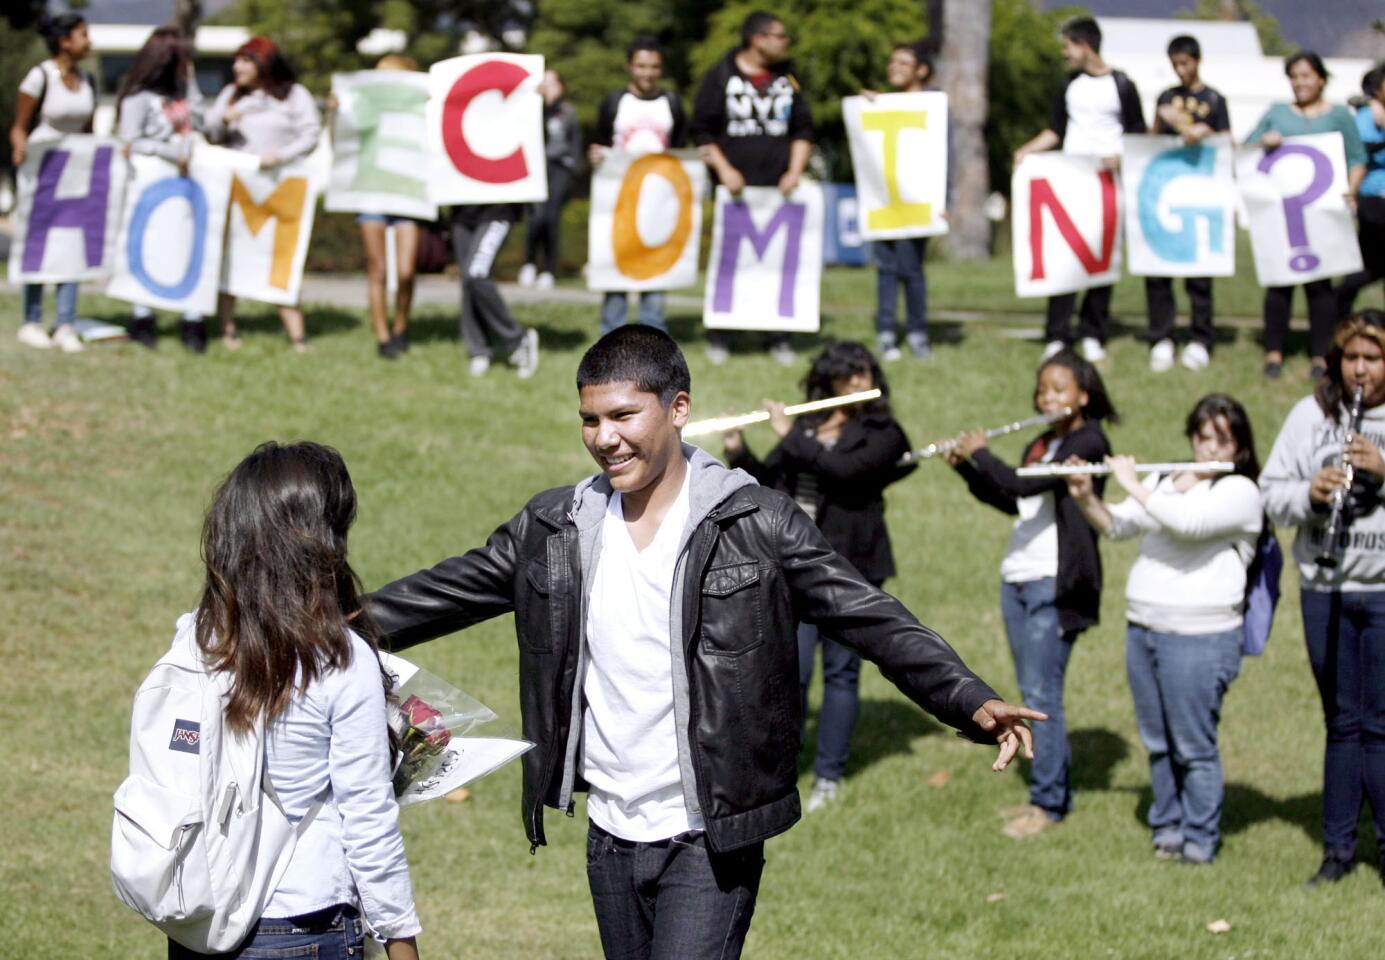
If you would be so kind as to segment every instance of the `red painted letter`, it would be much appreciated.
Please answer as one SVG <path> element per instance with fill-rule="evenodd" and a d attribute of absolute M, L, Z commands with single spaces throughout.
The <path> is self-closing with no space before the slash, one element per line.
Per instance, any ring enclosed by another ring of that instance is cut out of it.
<path fill-rule="evenodd" d="M 458 78 L 449 91 L 444 102 L 441 119 L 443 144 L 448 155 L 459 172 L 475 180 L 495 184 L 519 181 L 529 174 L 521 147 L 500 159 L 488 159 L 477 155 L 467 144 L 463 130 L 463 118 L 472 100 L 482 93 L 495 90 L 508 97 L 529 75 L 523 68 L 506 61 L 488 61 L 472 69 Z"/>
<path fill-rule="evenodd" d="M 1055 226 L 1089 275 L 1107 271 L 1110 267 L 1116 238 L 1116 190 L 1113 172 L 1103 169 L 1099 174 L 1101 182 L 1103 211 L 1101 248 L 1100 260 L 1093 254 L 1057 197 L 1047 179 L 1035 179 L 1030 186 L 1030 241 L 1033 265 L 1031 280 L 1044 279 L 1042 212 L 1046 207 L 1053 215 Z"/>

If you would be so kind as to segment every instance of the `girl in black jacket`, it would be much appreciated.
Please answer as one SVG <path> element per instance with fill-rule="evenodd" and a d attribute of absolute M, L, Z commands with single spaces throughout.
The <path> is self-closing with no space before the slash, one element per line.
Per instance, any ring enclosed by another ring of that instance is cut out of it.
<path fill-rule="evenodd" d="M 899 460 L 910 448 L 908 438 L 889 410 L 889 387 L 874 355 L 857 341 L 828 344 L 815 359 L 803 382 L 808 401 L 879 388 L 883 394 L 878 400 L 802 416 L 796 422 L 783 414 L 783 405 L 770 403 L 771 424 L 782 440 L 762 462 L 747 447 L 739 430 L 727 433 L 724 444 L 729 464 L 746 470 L 762 484 L 790 494 L 819 527 L 833 548 L 846 558 L 876 587 L 896 573 L 884 516 L 883 488 L 913 471 L 913 465 L 899 467 Z M 815 625 L 799 624 L 801 695 L 806 718 L 806 699 L 819 640 L 822 648 L 824 690 L 815 763 L 815 782 L 807 807 L 810 813 L 835 798 L 849 755 L 851 738 L 858 711 L 859 656 L 829 637 L 820 637 Z"/>
<path fill-rule="evenodd" d="M 1036 834 L 1061 821 L 1071 808 L 1070 751 L 1064 717 L 1063 686 L 1072 645 L 1079 633 L 1098 622 L 1102 569 L 1096 536 L 1062 478 L 1023 478 L 989 451 L 983 430 L 964 433 L 948 459 L 979 500 L 1018 518 L 1001 569 L 1001 609 L 1024 703 L 1049 715 L 1049 721 L 1035 725 L 1036 758 L 1031 769 L 1030 803 L 1007 810 L 1006 835 L 1020 837 Z M 1046 360 L 1038 370 L 1034 404 L 1039 413 L 1054 414 L 1068 407 L 1073 411 L 1028 445 L 1021 461 L 1026 465 L 1048 462 L 1062 463 L 1070 457 L 1099 464 L 1111 450 L 1100 422 L 1119 420 L 1098 372 L 1090 363 L 1067 349 Z"/>

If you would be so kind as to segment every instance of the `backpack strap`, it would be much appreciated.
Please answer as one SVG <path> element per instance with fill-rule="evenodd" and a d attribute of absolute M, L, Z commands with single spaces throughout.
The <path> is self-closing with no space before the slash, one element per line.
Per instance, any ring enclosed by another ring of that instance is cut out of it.
<path fill-rule="evenodd" d="M 312 822 L 325 805 L 326 799 L 326 790 L 314 800 L 304 815 L 295 826 L 295 840 L 301 839 Z M 287 819 L 288 815 L 275 790 L 268 769 L 266 761 L 262 774 L 262 790 Z"/>

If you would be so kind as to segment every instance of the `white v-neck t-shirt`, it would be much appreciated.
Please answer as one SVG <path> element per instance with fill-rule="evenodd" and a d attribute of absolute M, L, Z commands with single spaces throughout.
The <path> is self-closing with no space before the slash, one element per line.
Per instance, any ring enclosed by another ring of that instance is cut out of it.
<path fill-rule="evenodd" d="M 687 810 L 680 771 L 675 720 L 670 627 L 670 601 L 681 536 L 690 514 L 687 478 L 650 544 L 637 551 L 625 523 L 620 493 L 611 496 L 601 530 L 601 548 L 593 578 L 586 623 L 588 663 L 582 687 L 586 706 L 583 719 L 583 775 L 589 786 L 587 809 L 591 822 L 617 837 L 650 843 L 704 827 L 701 818 Z"/>

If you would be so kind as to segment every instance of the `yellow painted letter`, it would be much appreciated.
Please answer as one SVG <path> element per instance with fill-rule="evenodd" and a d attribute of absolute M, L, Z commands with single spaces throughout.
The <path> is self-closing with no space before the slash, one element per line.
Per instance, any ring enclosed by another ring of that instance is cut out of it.
<path fill-rule="evenodd" d="M 927 129 L 927 113 L 923 111 L 883 111 L 864 113 L 861 118 L 863 129 L 868 132 L 881 131 L 884 136 L 884 177 L 889 200 L 888 206 L 876 208 L 867 212 L 867 224 L 871 230 L 887 230 L 932 224 L 931 203 L 903 203 L 898 186 L 898 140 L 901 129 Z"/>

